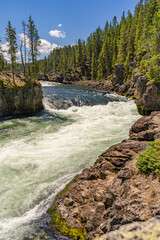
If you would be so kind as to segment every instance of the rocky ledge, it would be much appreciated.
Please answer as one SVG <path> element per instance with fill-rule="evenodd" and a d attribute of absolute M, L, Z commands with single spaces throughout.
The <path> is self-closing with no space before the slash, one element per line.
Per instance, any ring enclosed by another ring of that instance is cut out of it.
<path fill-rule="evenodd" d="M 137 222 L 123 226 L 120 227 L 120 229 L 104 235 L 99 238 L 95 239 L 98 240 L 133 240 L 137 239 L 138 240 L 140 239 L 145 240 L 156 240 L 160 239 L 160 216 L 159 218 L 158 216 L 151 219 L 146 222 Z"/>
<path fill-rule="evenodd" d="M 26 85 L 18 86 L 7 86 L 2 83 L 0 86 L 0 117 L 12 116 L 28 114 L 32 114 L 37 112 L 43 109 L 42 98 L 43 98 L 42 93 L 41 85 L 38 82 L 30 85 L 24 84 Z"/>
<path fill-rule="evenodd" d="M 153 112 L 150 116 L 146 116 L 141 118 L 131 127 L 129 139 L 122 141 L 122 142 L 111 147 L 101 155 L 93 166 L 88 169 L 84 169 L 81 174 L 75 177 L 73 181 L 69 184 L 66 187 L 56 198 L 52 206 L 48 212 L 51 216 L 51 228 L 55 231 L 60 231 L 62 234 L 67 235 L 76 239 L 93 239 L 111 231 L 118 229 L 122 225 L 138 221 L 146 221 L 152 217 L 160 214 L 160 183 L 159 179 L 155 173 L 151 173 L 148 175 L 141 174 L 136 165 L 136 159 L 139 153 L 146 149 L 148 142 L 153 141 L 160 138 L 160 112 Z"/>

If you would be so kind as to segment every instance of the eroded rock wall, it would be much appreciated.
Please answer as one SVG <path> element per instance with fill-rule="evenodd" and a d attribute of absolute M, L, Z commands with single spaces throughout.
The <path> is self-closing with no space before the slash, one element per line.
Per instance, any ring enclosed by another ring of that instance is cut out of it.
<path fill-rule="evenodd" d="M 124 65 L 122 64 L 117 64 L 116 66 L 115 64 L 115 69 L 116 77 L 112 79 L 113 89 L 113 90 L 118 92 L 118 93 L 133 97 L 135 99 L 139 113 L 143 115 L 148 115 L 153 111 L 159 111 L 160 109 L 160 83 L 155 83 L 153 84 L 147 80 L 146 76 L 139 72 L 138 72 L 134 65 L 132 69 L 134 73 L 134 71 L 135 70 L 136 71 L 134 76 L 129 79 L 131 80 L 125 81 L 124 80 Z"/>
<path fill-rule="evenodd" d="M 43 96 L 42 95 L 42 90 L 40 84 L 36 84 L 35 86 L 23 86 L 15 89 L 15 88 L 0 87 L 0 117 L 9 116 L 21 115 L 26 114 L 32 114 L 42 110 L 43 106 L 42 101 Z"/>

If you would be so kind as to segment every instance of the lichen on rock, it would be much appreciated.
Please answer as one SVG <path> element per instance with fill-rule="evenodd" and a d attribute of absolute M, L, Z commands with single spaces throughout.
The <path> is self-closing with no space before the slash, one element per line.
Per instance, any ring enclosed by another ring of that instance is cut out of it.
<path fill-rule="evenodd" d="M 99 238 L 94 239 L 97 240 L 138 240 L 159 240 L 160 238 L 160 217 L 155 217 L 145 222 L 137 222 L 123 226 L 120 227 L 120 229 L 104 235 Z"/>

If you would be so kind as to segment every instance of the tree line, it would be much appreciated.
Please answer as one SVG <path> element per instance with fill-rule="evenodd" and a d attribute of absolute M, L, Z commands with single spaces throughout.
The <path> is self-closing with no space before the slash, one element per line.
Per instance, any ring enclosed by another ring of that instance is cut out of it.
<path fill-rule="evenodd" d="M 33 20 L 31 16 L 29 16 L 28 23 L 25 23 L 25 21 L 22 21 L 22 24 L 21 43 L 18 47 L 16 33 L 16 29 L 12 26 L 10 21 L 8 21 L 8 24 L 6 28 L 6 37 L 5 39 L 7 43 L 8 49 L 7 53 L 10 57 L 10 63 L 8 64 L 8 68 L 12 67 L 11 68 L 12 73 L 13 77 L 13 82 L 15 85 L 15 76 L 17 65 L 17 58 L 18 48 L 20 49 L 21 63 L 20 65 L 22 70 L 24 74 L 25 81 L 30 78 L 31 79 L 36 79 L 38 75 L 38 64 L 37 57 L 39 53 L 38 50 L 39 45 L 40 47 L 40 38 L 38 32 L 38 31 Z M 5 70 L 7 64 L 3 56 L 2 46 L 0 41 L 0 71 Z M 29 51 L 27 50 L 29 47 Z"/>
<path fill-rule="evenodd" d="M 84 78 L 98 80 L 106 78 L 114 72 L 114 65 L 117 63 L 124 63 L 126 74 L 126 79 L 129 78 L 132 73 L 130 71 L 130 63 L 135 61 L 140 70 L 146 74 L 149 80 L 159 81 L 160 77 L 160 0 L 140 0 L 136 7 L 133 15 L 129 10 L 127 16 L 123 13 L 119 24 L 115 16 L 111 22 L 107 21 L 103 30 L 99 26 L 94 32 L 89 35 L 86 42 L 80 39 L 78 41 L 76 45 L 72 46 L 65 46 L 65 47 L 53 50 L 49 57 L 39 61 L 40 68 L 42 69 L 45 74 L 50 74 L 53 72 L 54 74 L 73 75 L 79 74 L 80 79 Z"/>
<path fill-rule="evenodd" d="M 94 32 L 90 34 L 86 41 L 79 39 L 75 45 L 71 45 L 60 48 L 54 49 L 49 56 L 37 61 L 38 52 L 38 48 L 40 45 L 40 40 L 37 29 L 31 16 L 29 17 L 27 25 L 23 20 L 22 25 L 22 35 L 20 48 L 21 58 L 21 64 L 18 65 L 24 73 L 25 79 L 31 78 L 33 79 L 37 78 L 38 74 L 49 75 L 53 74 L 58 75 L 78 77 L 78 79 L 87 79 L 100 80 L 109 76 L 114 73 L 114 65 L 117 63 L 123 63 L 125 68 L 125 80 L 129 79 L 133 73 L 130 67 L 132 61 L 136 64 L 140 71 L 147 75 L 148 79 L 155 82 L 159 81 L 160 77 L 160 0 L 140 0 L 135 8 L 134 15 L 129 10 L 126 16 L 124 12 L 123 13 L 120 22 L 117 21 L 116 15 L 111 22 L 106 22 L 104 29 L 98 27 Z M 9 47 L 8 53 L 11 57 L 11 63 L 7 66 L 12 69 L 13 77 L 17 66 L 16 59 L 18 48 L 16 37 L 16 32 L 9 21 L 6 30 L 6 37 Z M 4 60 L 1 48 L 0 49 L 0 70 L 3 70 L 6 64 L 5 60 Z M 29 45 L 29 50 L 26 50 L 26 45 Z M 27 37 L 30 41 L 27 43 Z"/>

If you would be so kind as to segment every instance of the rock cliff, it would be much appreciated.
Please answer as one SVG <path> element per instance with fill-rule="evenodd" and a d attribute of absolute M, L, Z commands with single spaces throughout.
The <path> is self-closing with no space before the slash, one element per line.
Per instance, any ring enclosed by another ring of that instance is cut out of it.
<path fill-rule="evenodd" d="M 11 116 L 27 114 L 32 114 L 42 110 L 43 107 L 42 102 L 42 97 L 43 99 L 41 85 L 38 83 L 35 84 L 31 86 L 27 85 L 16 87 L 8 87 L 1 85 L 0 88 L 0 117 Z"/>
<path fill-rule="evenodd" d="M 115 89 L 116 92 L 126 95 L 135 99 L 139 113 L 143 115 L 148 115 L 153 111 L 159 111 L 160 109 L 160 81 L 159 83 L 155 83 L 153 84 L 147 80 L 146 76 L 136 70 L 138 69 L 133 66 L 132 69 L 133 75 L 129 80 L 124 82 L 122 79 L 124 79 L 124 68 L 123 64 L 118 64 L 116 65 L 115 66 L 115 71 L 116 75 L 112 80 L 113 87 L 112 85 L 113 90 Z"/>
<path fill-rule="evenodd" d="M 152 217 L 160 214 L 160 185 L 159 178 L 153 173 L 146 175 L 140 173 L 136 166 L 136 158 L 140 152 L 145 150 L 149 141 L 153 141 L 160 138 L 160 112 L 154 112 L 149 116 L 140 118 L 132 127 L 130 131 L 130 138 L 121 142 L 111 147 L 101 155 L 93 166 L 88 169 L 85 169 L 57 196 L 52 206 L 48 211 L 51 216 L 51 228 L 76 239 L 93 239 L 103 234 L 117 229 L 122 225 L 138 221 L 146 221 Z"/>

